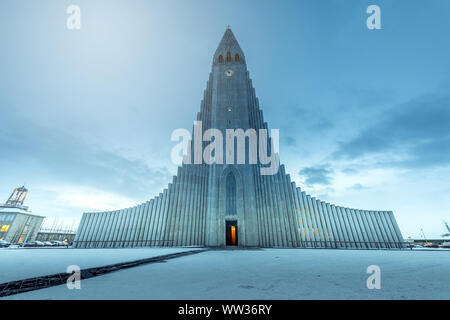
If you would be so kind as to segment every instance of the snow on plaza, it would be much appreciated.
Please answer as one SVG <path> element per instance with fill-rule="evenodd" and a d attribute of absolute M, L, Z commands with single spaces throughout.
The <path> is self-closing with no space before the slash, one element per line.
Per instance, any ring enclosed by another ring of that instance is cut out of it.
<path fill-rule="evenodd" d="M 199 299 L 354 299 L 450 299 L 450 273 L 448 269 L 450 254 L 449 250 L 344 250 L 310 249 L 226 249 L 222 250 L 209 250 L 199 253 L 170 259 L 161 263 L 152 263 L 113 272 L 104 275 L 82 280 L 80 289 L 69 290 L 65 284 L 5 297 L 1 299 L 184 299 L 188 300 Z M 193 248 L 90 249 L 0 249 L 0 283 L 33 277 L 65 272 L 68 265 L 79 265 L 81 269 L 159 256 L 177 252 L 196 250 Z M 370 265 L 379 266 L 381 274 L 381 289 L 367 289 L 367 280 L 370 275 L 366 271 Z"/>

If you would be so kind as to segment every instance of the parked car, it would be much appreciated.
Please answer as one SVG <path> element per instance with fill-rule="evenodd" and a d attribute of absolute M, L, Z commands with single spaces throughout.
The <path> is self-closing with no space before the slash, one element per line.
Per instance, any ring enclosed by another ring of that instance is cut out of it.
<path fill-rule="evenodd" d="M 52 242 L 50 241 L 43 241 L 44 245 L 47 246 L 54 246 Z"/>
<path fill-rule="evenodd" d="M 61 245 L 60 241 L 52 240 L 54 241 L 50 241 L 52 244 L 52 246 L 61 246 Z"/>
<path fill-rule="evenodd" d="M 63 241 L 55 240 L 50 242 L 54 243 L 55 246 L 67 246 L 67 243 Z"/>
<path fill-rule="evenodd" d="M 442 242 L 441 248 L 450 248 L 450 242 L 444 242 L 443 244 Z"/>
<path fill-rule="evenodd" d="M 0 240 L 0 248 L 6 248 L 10 246 L 12 244 L 4 240 Z"/>
<path fill-rule="evenodd" d="M 31 241 L 29 242 L 24 243 L 20 246 L 25 247 L 42 247 L 46 245 L 42 242 L 40 241 Z"/>

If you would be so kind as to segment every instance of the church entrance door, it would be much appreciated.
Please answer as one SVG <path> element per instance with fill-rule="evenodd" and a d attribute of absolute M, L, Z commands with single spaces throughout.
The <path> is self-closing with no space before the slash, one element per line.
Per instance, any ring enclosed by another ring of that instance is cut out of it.
<path fill-rule="evenodd" d="M 238 242 L 238 230 L 237 221 L 235 220 L 233 221 L 226 221 L 226 245 L 229 246 L 237 246 Z"/>

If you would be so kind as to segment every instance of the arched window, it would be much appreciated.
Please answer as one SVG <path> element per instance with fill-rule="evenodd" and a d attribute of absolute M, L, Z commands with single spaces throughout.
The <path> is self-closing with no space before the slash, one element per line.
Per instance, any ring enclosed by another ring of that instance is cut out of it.
<path fill-rule="evenodd" d="M 236 180 L 233 173 L 230 172 L 227 176 L 226 181 L 226 215 L 235 215 L 237 214 L 236 205 Z"/>
<path fill-rule="evenodd" d="M 232 53 L 228 52 L 226 58 L 227 62 L 230 62 L 231 60 L 231 54 Z"/>
<path fill-rule="evenodd" d="M 218 62 L 221 63 L 223 62 L 223 57 L 221 54 L 218 58 Z"/>
<path fill-rule="evenodd" d="M 240 58 L 238 54 L 236 54 L 235 57 L 235 61 L 238 62 L 240 61 Z"/>

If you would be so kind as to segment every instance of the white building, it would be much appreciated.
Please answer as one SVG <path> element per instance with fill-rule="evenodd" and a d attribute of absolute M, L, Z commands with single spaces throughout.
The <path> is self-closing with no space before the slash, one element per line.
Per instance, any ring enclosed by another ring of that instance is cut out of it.
<path fill-rule="evenodd" d="M 28 207 L 23 205 L 23 203 L 26 197 L 28 190 L 23 187 L 15 189 L 6 203 L 0 205 L 0 240 L 4 240 L 11 243 L 22 243 L 36 240 L 37 233 L 40 229 L 45 217 L 32 214 L 32 212 L 28 210 Z"/>

